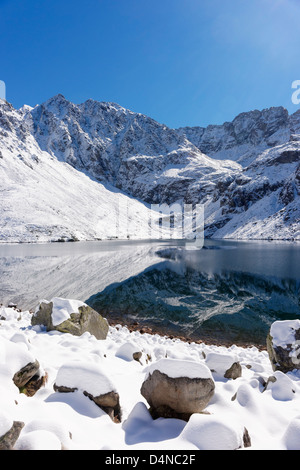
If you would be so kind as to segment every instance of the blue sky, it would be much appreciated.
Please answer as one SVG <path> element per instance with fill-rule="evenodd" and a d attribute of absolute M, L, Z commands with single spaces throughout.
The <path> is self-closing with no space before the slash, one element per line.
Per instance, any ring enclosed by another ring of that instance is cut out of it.
<path fill-rule="evenodd" d="M 232 120 L 240 112 L 283 105 L 292 113 L 300 108 L 291 102 L 293 80 L 300 80 L 300 0 L 85 0 L 0 0 L 0 42 L 1 48 L 0 77 L 6 84 L 7 100 L 17 107 L 27 104 L 33 106 L 59 93 L 77 104 L 90 98 L 101 101 L 111 101 L 137 112 L 141 112 L 171 127 L 217 124 Z"/>

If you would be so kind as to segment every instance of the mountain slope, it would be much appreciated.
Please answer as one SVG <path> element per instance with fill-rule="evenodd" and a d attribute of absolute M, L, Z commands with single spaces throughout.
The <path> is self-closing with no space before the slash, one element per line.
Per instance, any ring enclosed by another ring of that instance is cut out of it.
<path fill-rule="evenodd" d="M 130 236 L 140 238 L 147 238 L 147 222 L 150 216 L 150 211 L 145 205 L 107 185 L 101 184 L 66 163 L 53 158 L 47 152 L 42 151 L 27 127 L 22 114 L 13 109 L 11 105 L 2 102 L 0 108 L 1 139 L 0 144 L 0 166 L 1 200 L 0 206 L 1 224 L 0 241 L 20 242 L 79 240 L 126 237 L 130 227 Z M 120 209 L 131 207 L 132 222 L 128 228 L 127 212 Z"/>
<path fill-rule="evenodd" d="M 85 239 L 106 238 L 116 235 L 116 222 L 108 217 L 118 213 L 119 195 L 132 214 L 132 222 L 129 232 L 133 237 L 148 238 L 147 220 L 151 216 L 146 204 L 203 204 L 205 209 L 205 236 L 219 238 L 257 238 L 300 239 L 300 111 L 290 116 L 282 107 L 240 114 L 231 123 L 203 128 L 191 128 L 171 129 L 142 114 L 132 112 L 114 103 L 101 103 L 91 100 L 77 105 L 58 95 L 33 108 L 26 106 L 16 111 L 7 102 L 0 102 L 0 165 L 3 227 L 0 240 L 45 240 L 62 238 Z M 126 212 L 122 214 L 118 227 L 122 229 L 126 239 L 128 232 Z"/>
<path fill-rule="evenodd" d="M 202 187 L 207 193 L 211 181 L 219 178 L 221 174 L 227 174 L 240 169 L 239 165 L 232 162 L 217 161 L 206 156 L 183 136 L 176 131 L 165 126 L 144 115 L 132 112 L 112 103 L 101 103 L 91 100 L 79 105 L 72 104 L 61 95 L 57 95 L 27 114 L 27 121 L 36 140 L 42 149 L 61 161 L 65 161 L 79 170 L 87 172 L 99 181 L 109 182 L 133 196 L 149 203 L 165 203 L 170 204 L 176 201 L 194 202 L 194 188 Z"/>

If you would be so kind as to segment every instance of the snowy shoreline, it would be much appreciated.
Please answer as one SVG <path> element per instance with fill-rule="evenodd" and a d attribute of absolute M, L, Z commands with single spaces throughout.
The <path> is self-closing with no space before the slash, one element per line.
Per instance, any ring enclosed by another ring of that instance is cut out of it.
<path fill-rule="evenodd" d="M 48 331 L 42 326 L 31 326 L 32 313 L 11 308 L 0 307 L 0 346 L 1 350 L 0 377 L 1 400 L 0 407 L 0 428 L 3 434 L 13 422 L 22 422 L 24 426 L 15 445 L 14 449 L 48 450 L 133 450 L 231 450 L 244 448 L 242 434 L 246 428 L 250 443 L 246 450 L 276 450 L 299 449 L 300 435 L 300 373 L 296 370 L 286 373 L 273 370 L 268 353 L 255 347 L 225 346 L 184 341 L 180 339 L 132 330 L 120 325 L 110 326 L 106 339 L 98 341 L 90 332 L 77 336 L 56 331 Z M 184 366 L 196 362 L 211 371 L 215 387 L 214 395 L 202 413 L 194 413 L 188 421 L 171 418 L 152 419 L 147 402 L 140 392 L 150 366 L 153 368 L 162 361 L 178 361 Z M 87 396 L 79 390 L 92 386 L 94 374 L 98 368 L 119 394 L 122 414 L 122 421 L 116 423 Z M 40 374 L 48 378 L 32 397 L 21 392 L 12 381 L 13 373 L 31 358 L 40 363 Z M 85 371 L 86 385 L 82 384 L 80 374 L 69 374 L 69 386 L 76 385 L 74 393 L 60 393 L 53 388 L 61 369 L 71 365 Z M 224 378 L 224 370 L 231 358 L 241 365 L 241 375 L 236 378 Z M 133 359 L 132 351 L 139 351 L 138 361 Z"/>
<path fill-rule="evenodd" d="M 123 242 L 130 243 L 134 242 L 139 243 L 146 243 L 153 242 L 151 243 L 184 242 L 184 238 L 175 239 L 177 238 L 168 239 L 160 238 L 155 239 L 143 238 L 121 238 L 117 237 L 113 238 L 94 238 L 70 239 L 56 239 L 46 238 L 43 240 L 5 240 L 0 240 L 0 245 L 46 245 L 66 243 L 67 244 L 71 243 L 102 242 Z M 205 240 L 209 240 L 217 242 L 242 242 L 249 243 L 262 242 L 277 243 L 300 244 L 300 239 L 291 237 L 289 238 L 274 238 L 270 236 L 262 238 L 254 237 L 255 238 L 247 237 L 240 237 L 242 238 L 230 237 L 217 238 L 211 237 L 205 238 Z"/>
<path fill-rule="evenodd" d="M 218 338 L 211 335 L 202 336 L 196 339 L 184 334 L 169 333 L 164 330 L 152 325 L 151 326 L 142 324 L 136 321 L 129 322 L 119 319 L 117 320 L 113 319 L 109 319 L 109 324 L 114 327 L 121 327 L 126 328 L 131 332 L 137 331 L 143 334 L 158 335 L 173 340 L 179 340 L 185 342 L 189 344 L 193 343 L 197 344 L 201 344 L 203 343 L 207 345 L 221 347 L 229 348 L 234 345 L 243 348 L 247 348 L 254 347 L 261 351 L 266 350 L 266 344 L 257 343 L 242 341 L 234 341 L 223 339 Z"/>

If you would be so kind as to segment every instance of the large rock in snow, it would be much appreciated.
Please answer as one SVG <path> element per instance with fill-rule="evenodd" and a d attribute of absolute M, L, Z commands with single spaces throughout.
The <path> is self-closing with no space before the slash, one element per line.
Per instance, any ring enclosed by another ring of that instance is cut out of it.
<path fill-rule="evenodd" d="M 93 402 L 109 415 L 113 421 L 117 422 L 121 421 L 121 411 L 119 397 L 115 386 L 106 374 L 97 364 L 93 364 L 82 362 L 71 362 L 62 365 L 58 371 L 55 383 L 53 387 L 56 392 L 66 393 L 80 391 L 86 396 L 90 398 Z"/>
<path fill-rule="evenodd" d="M 150 406 L 150 413 L 155 418 L 162 417 L 188 420 L 193 413 L 198 413 L 205 409 L 214 394 L 215 384 L 210 371 L 206 365 L 191 361 L 166 359 L 161 359 L 147 368 L 147 375 L 141 387 L 141 393 L 147 401 Z"/>
<path fill-rule="evenodd" d="M 46 301 L 42 301 L 32 317 L 32 325 L 45 325 L 48 331 L 55 330 L 66 333 L 72 334 L 76 336 L 81 336 L 83 333 L 88 332 L 96 337 L 97 339 L 102 340 L 106 338 L 109 328 L 108 321 L 90 307 L 84 303 L 76 300 L 72 300 L 57 298 L 53 298 L 50 302 Z"/>
<path fill-rule="evenodd" d="M 267 348 L 273 371 L 278 370 L 283 372 L 287 372 L 296 369 L 300 369 L 300 320 L 286 320 L 284 321 L 275 321 L 271 326 L 270 331 L 267 337 Z"/>
<path fill-rule="evenodd" d="M 29 350 L 27 345 L 21 342 L 15 341 L 15 334 L 10 341 L 4 338 L 1 339 L 1 358 L 6 367 L 8 374 L 14 383 L 20 390 L 27 386 L 28 383 L 34 380 L 41 380 L 40 371 L 40 366 L 39 362 Z M 40 387 L 42 385 L 42 381 L 39 384 Z"/>
<path fill-rule="evenodd" d="M 16 386 L 20 389 L 21 389 L 27 385 L 27 384 L 33 377 L 37 376 L 39 372 L 40 366 L 39 362 L 37 360 L 28 363 L 13 375 L 13 380 Z"/>

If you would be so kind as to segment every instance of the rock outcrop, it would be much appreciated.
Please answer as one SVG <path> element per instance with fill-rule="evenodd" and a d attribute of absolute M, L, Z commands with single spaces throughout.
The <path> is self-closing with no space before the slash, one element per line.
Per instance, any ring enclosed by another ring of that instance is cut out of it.
<path fill-rule="evenodd" d="M 285 373 L 296 369 L 300 369 L 300 320 L 287 320 L 283 321 L 277 321 L 272 324 L 267 339 L 267 348 L 272 367 L 274 371 L 278 370 Z"/>
<path fill-rule="evenodd" d="M 106 338 L 109 328 L 108 321 L 90 307 L 82 302 L 74 304 L 74 302 L 64 299 L 54 298 L 51 302 L 43 301 L 40 303 L 38 308 L 32 317 L 32 325 L 44 325 L 48 331 L 55 330 L 65 333 L 69 333 L 76 336 L 81 336 L 83 333 L 88 332 L 96 337 L 97 339 L 102 340 Z M 62 312 L 62 315 L 57 317 L 60 319 L 54 321 L 53 316 L 57 310 Z M 64 315 L 65 311 L 68 314 Z"/>

